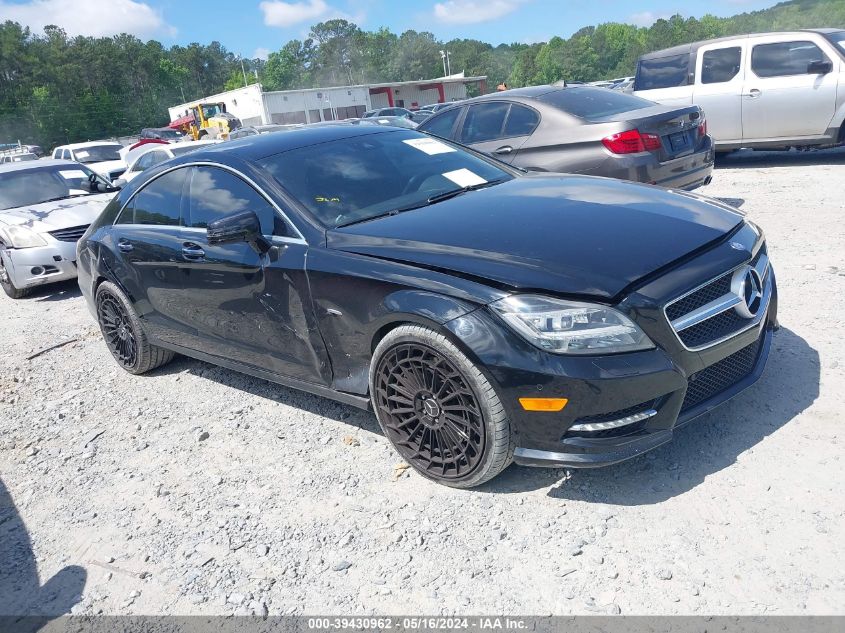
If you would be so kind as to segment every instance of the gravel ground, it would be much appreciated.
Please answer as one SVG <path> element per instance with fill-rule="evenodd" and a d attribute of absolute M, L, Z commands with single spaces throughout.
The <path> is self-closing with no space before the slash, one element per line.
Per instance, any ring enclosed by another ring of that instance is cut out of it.
<path fill-rule="evenodd" d="M 845 614 L 842 429 L 841 412 L 845 407 L 845 348 L 841 339 L 845 319 L 844 150 L 812 153 L 740 153 L 723 158 L 706 193 L 731 200 L 767 230 L 771 258 L 779 275 L 781 323 L 767 369 L 759 383 L 712 414 L 677 432 L 673 442 L 635 461 L 596 471 L 538 470 L 514 467 L 479 490 L 459 491 L 437 485 L 402 469 L 371 414 L 185 358 L 144 377 L 133 377 L 116 368 L 73 282 L 16 302 L 0 297 L 4 351 L 0 392 L 0 612 L 19 612 L 25 597 L 47 612 L 127 614 L 576 613 Z M 29 354 L 72 337 L 79 340 L 27 361 Z"/>

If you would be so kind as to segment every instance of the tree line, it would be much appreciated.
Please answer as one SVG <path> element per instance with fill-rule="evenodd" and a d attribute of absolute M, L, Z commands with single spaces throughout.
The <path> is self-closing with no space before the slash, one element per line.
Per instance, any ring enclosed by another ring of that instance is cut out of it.
<path fill-rule="evenodd" d="M 39 144 L 46 149 L 67 142 L 135 134 L 143 127 L 164 126 L 168 122 L 167 107 L 259 81 L 267 91 L 434 78 L 444 74 L 440 50 L 449 50 L 451 72 L 464 71 L 468 76 L 487 75 L 490 87 L 505 82 L 511 87 L 549 83 L 559 80 L 590 81 L 632 74 L 639 54 L 697 40 L 751 32 L 827 26 L 845 28 L 845 0 L 791 0 L 766 9 L 723 18 L 707 15 L 699 19 L 676 15 L 645 28 L 616 22 L 582 28 L 568 38 L 553 37 L 547 42 L 530 44 L 514 43 L 495 46 L 475 39 L 438 40 L 432 33 L 410 30 L 398 35 L 385 28 L 369 32 L 346 20 L 331 20 L 314 25 L 304 40 L 290 40 L 266 59 L 241 59 L 219 43 L 165 46 L 154 40 L 145 42 L 127 33 L 111 37 L 70 37 L 58 26 L 47 26 L 41 34 L 13 22 L 0 23 L 0 143 L 18 141 Z"/>

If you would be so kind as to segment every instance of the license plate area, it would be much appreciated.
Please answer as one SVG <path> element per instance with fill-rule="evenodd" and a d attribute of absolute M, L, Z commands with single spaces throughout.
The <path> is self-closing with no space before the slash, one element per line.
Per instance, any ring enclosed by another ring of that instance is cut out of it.
<path fill-rule="evenodd" d="M 678 152 L 687 149 L 689 145 L 689 139 L 688 132 L 683 131 L 671 134 L 668 137 L 670 147 L 673 152 Z"/>

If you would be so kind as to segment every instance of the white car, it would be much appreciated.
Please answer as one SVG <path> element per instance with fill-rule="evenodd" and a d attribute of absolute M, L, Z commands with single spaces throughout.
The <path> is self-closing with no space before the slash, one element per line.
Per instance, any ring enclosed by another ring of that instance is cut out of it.
<path fill-rule="evenodd" d="M 26 152 L 18 152 L 16 153 L 6 153 L 0 154 L 0 164 L 5 164 L 38 160 L 38 157 L 34 153 Z"/>
<path fill-rule="evenodd" d="M 201 140 L 197 141 L 189 141 L 173 144 L 147 144 L 136 149 L 128 156 L 129 166 L 116 184 L 124 184 L 129 182 L 142 172 L 162 162 L 195 150 L 205 146 L 220 143 L 220 140 Z"/>
<path fill-rule="evenodd" d="M 120 151 L 123 147 L 120 143 L 108 141 L 93 141 L 89 142 L 70 144 L 56 147 L 52 154 L 52 159 L 70 160 L 82 163 L 97 173 L 111 180 L 118 178 L 123 174 L 126 168 L 126 162 L 122 159 Z"/>
<path fill-rule="evenodd" d="M 741 148 L 771 148 L 829 146 L 845 142 L 845 30 L 815 29 L 803 31 L 755 34 L 729 37 L 682 45 L 640 56 L 634 83 L 634 94 L 667 105 L 698 104 L 706 114 L 709 134 L 713 137 L 718 152 Z"/>
<path fill-rule="evenodd" d="M 76 162 L 47 159 L 37 161 L 19 162 L 0 166 L 0 285 L 9 297 L 17 299 L 27 295 L 35 287 L 76 277 L 76 243 L 109 202 L 117 190 L 107 179 Z"/>

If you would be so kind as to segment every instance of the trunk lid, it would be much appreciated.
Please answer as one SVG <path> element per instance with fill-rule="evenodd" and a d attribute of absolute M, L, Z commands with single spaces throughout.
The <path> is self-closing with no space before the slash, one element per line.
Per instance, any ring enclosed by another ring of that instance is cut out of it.
<path fill-rule="evenodd" d="M 695 152 L 700 139 L 699 126 L 704 121 L 704 116 L 699 106 L 672 107 L 655 104 L 654 106 L 596 120 L 596 122 L 625 122 L 630 124 L 630 129 L 636 129 L 644 134 L 653 134 L 660 138 L 662 147 L 657 152 L 661 162 L 683 157 Z"/>

